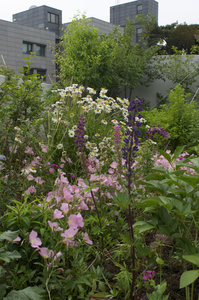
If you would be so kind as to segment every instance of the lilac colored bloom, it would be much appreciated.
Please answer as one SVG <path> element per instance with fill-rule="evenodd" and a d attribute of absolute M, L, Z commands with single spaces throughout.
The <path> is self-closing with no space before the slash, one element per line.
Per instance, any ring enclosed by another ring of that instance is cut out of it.
<path fill-rule="evenodd" d="M 47 153 L 48 149 L 48 146 L 46 145 L 42 145 L 41 148 L 42 148 L 42 152 Z"/>
<path fill-rule="evenodd" d="M 61 211 L 60 211 L 57 209 L 56 208 L 53 214 L 54 218 L 55 219 L 59 219 L 64 217 L 64 216 Z"/>
<path fill-rule="evenodd" d="M 74 137 L 76 137 L 76 140 L 73 142 L 77 145 L 75 147 L 76 149 L 80 148 L 80 151 L 84 151 L 83 150 L 85 144 L 84 135 L 84 130 L 86 129 L 84 129 L 86 121 L 85 122 L 84 116 L 80 115 L 78 122 L 78 125 L 76 130 L 75 133 Z"/>
<path fill-rule="evenodd" d="M 165 128 L 160 128 L 160 125 L 156 126 L 158 127 L 154 126 L 149 128 L 146 133 L 147 134 L 147 138 L 148 137 L 151 139 L 153 139 L 155 133 L 157 133 L 162 136 L 166 138 L 170 138 L 170 135 L 163 129 Z"/>
<path fill-rule="evenodd" d="M 125 160 L 126 167 L 128 167 L 127 175 L 128 179 L 128 184 L 130 188 L 132 173 L 133 170 L 132 167 L 136 153 L 139 149 L 138 147 L 139 143 L 138 136 L 141 132 L 137 129 L 142 123 L 138 121 L 141 117 L 142 117 L 140 113 L 138 115 L 138 120 L 137 120 L 136 116 L 138 112 L 139 112 L 143 109 L 141 107 L 142 101 L 138 99 L 137 99 L 130 101 L 129 105 L 128 110 L 129 113 L 127 117 L 128 121 L 126 121 L 126 125 L 130 128 L 125 132 L 125 136 L 124 141 L 125 145 L 122 150 L 123 150 L 123 157 Z"/>
<path fill-rule="evenodd" d="M 27 176 L 27 179 L 31 181 L 32 180 L 34 180 L 34 176 L 30 174 Z"/>
<path fill-rule="evenodd" d="M 38 238 L 37 237 L 37 232 L 36 232 L 33 230 L 32 230 L 29 236 L 29 240 L 31 244 L 31 247 L 36 248 L 38 248 L 42 243 L 40 239 Z"/>
<path fill-rule="evenodd" d="M 49 250 L 45 247 L 41 248 L 40 247 L 39 253 L 42 257 L 46 259 L 51 257 L 55 255 L 54 254 L 53 250 Z"/>

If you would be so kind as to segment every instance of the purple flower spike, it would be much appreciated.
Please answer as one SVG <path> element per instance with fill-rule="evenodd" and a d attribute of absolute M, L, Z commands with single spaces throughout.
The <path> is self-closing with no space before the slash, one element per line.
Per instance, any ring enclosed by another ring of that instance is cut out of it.
<path fill-rule="evenodd" d="M 85 144 L 84 135 L 85 126 L 86 120 L 85 122 L 84 116 L 80 115 L 80 117 L 78 121 L 78 125 L 74 137 L 76 137 L 76 140 L 73 142 L 76 144 L 75 148 L 78 149 L 79 147 L 82 152 Z"/>

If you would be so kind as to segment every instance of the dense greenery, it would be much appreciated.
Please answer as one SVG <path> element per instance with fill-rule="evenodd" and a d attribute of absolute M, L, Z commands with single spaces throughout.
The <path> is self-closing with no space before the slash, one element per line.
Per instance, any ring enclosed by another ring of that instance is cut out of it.
<path fill-rule="evenodd" d="M 151 27 L 154 21 L 150 16 L 144 18 L 136 19 L 133 24 L 129 23 L 125 28 L 120 30 L 117 26 L 113 31 L 106 35 L 101 36 L 98 29 L 90 26 L 90 21 L 84 16 L 81 17 L 77 16 L 73 20 L 66 28 L 63 38 L 60 44 L 60 51 L 56 51 L 56 61 L 60 70 L 59 77 L 64 86 L 72 82 L 76 82 L 81 85 L 86 86 L 91 86 L 99 91 L 101 87 L 108 89 L 111 96 L 115 97 L 119 90 L 125 87 L 126 97 L 130 97 L 132 89 L 142 84 L 147 84 L 158 76 L 158 69 L 154 67 L 154 56 L 157 50 L 157 46 L 146 47 L 145 41 L 147 37 L 148 28 Z M 141 40 L 137 44 L 135 30 L 137 22 L 141 23 L 143 28 L 143 34 Z"/>

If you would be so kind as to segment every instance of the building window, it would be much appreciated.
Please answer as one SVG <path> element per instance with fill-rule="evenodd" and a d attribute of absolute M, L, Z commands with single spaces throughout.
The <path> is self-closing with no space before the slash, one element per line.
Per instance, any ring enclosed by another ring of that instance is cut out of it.
<path fill-rule="evenodd" d="M 36 45 L 36 55 L 39 56 L 45 56 L 45 45 Z"/>
<path fill-rule="evenodd" d="M 142 34 L 142 28 L 137 28 L 137 43 L 140 39 Z"/>
<path fill-rule="evenodd" d="M 48 22 L 51 23 L 55 24 L 59 24 L 59 16 L 55 14 L 51 13 L 48 13 Z"/>
<path fill-rule="evenodd" d="M 36 73 L 40 76 L 38 77 L 43 77 L 43 81 L 46 81 L 46 70 L 44 69 L 36 69 Z"/>
<path fill-rule="evenodd" d="M 32 49 L 32 45 L 33 47 L 32 43 L 27 42 L 23 42 L 23 53 L 26 54 L 30 54 L 32 51 L 33 53 Z"/>
<path fill-rule="evenodd" d="M 141 5 L 137 5 L 137 14 L 142 14 L 142 3 Z"/>

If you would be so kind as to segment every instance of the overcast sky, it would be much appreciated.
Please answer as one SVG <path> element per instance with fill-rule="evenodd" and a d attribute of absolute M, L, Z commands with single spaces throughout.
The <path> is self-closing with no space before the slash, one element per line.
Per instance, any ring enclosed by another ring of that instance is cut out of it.
<path fill-rule="evenodd" d="M 12 21 L 12 16 L 13 14 L 27 10 L 33 5 L 39 6 L 44 5 L 56 8 L 62 10 L 62 20 L 64 24 L 71 21 L 78 11 L 81 13 L 85 13 L 87 17 L 93 17 L 104 20 L 109 22 L 110 20 L 109 14 L 110 10 L 110 6 L 131 2 L 131 0 L 69 0 L 43 0 L 43 2 L 40 0 L 1 0 L 0 19 L 8 21 Z M 199 0 L 158 0 L 159 6 L 159 17 L 158 24 L 163 25 L 170 24 L 178 21 L 179 24 L 186 22 L 186 24 L 199 24 Z"/>

